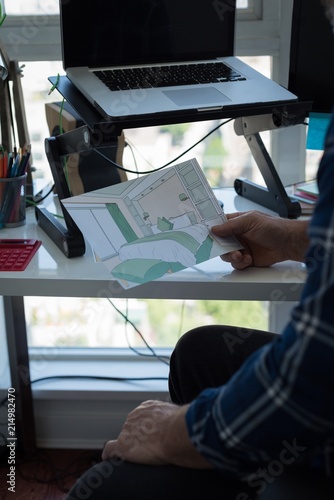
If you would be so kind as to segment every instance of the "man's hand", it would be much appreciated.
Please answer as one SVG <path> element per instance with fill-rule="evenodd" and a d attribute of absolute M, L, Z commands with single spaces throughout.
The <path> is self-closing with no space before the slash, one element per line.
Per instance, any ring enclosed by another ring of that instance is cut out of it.
<path fill-rule="evenodd" d="M 189 439 L 186 425 L 185 416 L 188 406 L 180 406 L 159 401 L 146 401 L 130 412 L 122 428 L 117 440 L 107 441 L 102 454 L 102 460 L 115 457 L 132 462 L 151 465 L 172 464 L 188 467 L 199 468 L 211 468 L 210 464 L 199 454 Z"/>
<path fill-rule="evenodd" d="M 225 237 L 235 235 L 245 248 L 225 254 L 221 257 L 223 261 L 229 262 L 236 269 L 243 269 L 250 266 L 261 267 L 267 267 L 275 263 L 287 260 L 291 260 L 302 261 L 304 257 L 308 244 L 307 229 L 308 222 L 281 218 L 257 211 L 251 211 L 231 214 L 227 215 L 228 221 L 221 225 L 212 227 L 212 232 L 218 236 Z"/>

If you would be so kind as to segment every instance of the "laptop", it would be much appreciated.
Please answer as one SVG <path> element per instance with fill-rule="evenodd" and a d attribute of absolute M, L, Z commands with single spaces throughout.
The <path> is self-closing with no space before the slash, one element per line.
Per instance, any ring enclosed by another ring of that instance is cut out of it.
<path fill-rule="evenodd" d="M 93 0 L 60 0 L 60 12 L 63 67 L 68 78 L 106 120 L 155 116 L 172 117 L 181 113 L 198 113 L 214 110 L 235 109 L 266 104 L 277 104 L 297 101 L 297 97 L 286 89 L 261 74 L 234 56 L 236 0 L 216 2 L 205 0 Z M 193 69 L 197 72 L 195 78 L 191 73 Z"/>

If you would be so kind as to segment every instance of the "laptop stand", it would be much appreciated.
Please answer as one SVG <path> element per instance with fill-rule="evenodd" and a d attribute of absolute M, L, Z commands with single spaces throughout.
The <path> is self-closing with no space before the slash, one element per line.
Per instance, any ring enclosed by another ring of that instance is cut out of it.
<path fill-rule="evenodd" d="M 100 115 L 70 82 L 66 77 L 53 77 L 50 81 L 82 119 L 84 125 L 56 136 L 45 139 L 45 149 L 59 200 L 66 198 L 71 196 L 63 165 L 64 160 L 70 153 L 83 153 L 93 150 L 103 149 L 103 155 L 104 159 L 113 163 L 116 159 L 115 151 L 117 150 L 118 138 L 122 133 L 121 123 L 117 127 L 111 123 L 102 123 Z M 62 223 L 44 207 L 35 206 L 35 214 L 38 225 L 44 230 L 66 257 L 70 258 L 84 255 L 86 249 L 84 237 L 64 206 L 60 204 L 64 220 Z"/>
<path fill-rule="evenodd" d="M 86 152 L 92 149 L 104 148 L 113 146 L 113 150 L 117 149 L 117 138 L 104 133 L 91 130 L 85 125 L 54 137 L 45 139 L 45 148 L 59 200 L 72 196 L 68 185 L 64 168 L 64 159 L 71 153 L 79 153 Z M 67 258 L 82 256 L 85 252 L 85 243 L 83 235 L 63 205 L 60 204 L 64 219 L 64 225 L 60 223 L 58 219 L 45 208 L 36 206 L 35 213 L 38 225 L 45 231 Z M 110 161 L 114 160 L 112 151 L 110 155 Z"/>
<path fill-rule="evenodd" d="M 243 178 L 235 179 L 235 189 L 238 194 L 277 212 L 281 217 L 296 218 L 301 214 L 300 204 L 296 201 L 291 201 L 287 194 L 260 136 L 261 131 L 303 123 L 312 103 L 289 103 L 284 105 L 276 106 L 262 105 L 235 110 L 235 132 L 239 135 L 244 135 L 265 181 L 267 188 L 261 187 Z M 104 122 L 100 114 L 82 95 L 67 78 L 66 76 L 48 78 L 55 87 L 80 116 L 86 125 L 57 136 L 45 139 L 46 154 L 50 165 L 58 196 L 60 200 L 71 196 L 67 183 L 62 162 L 64 157 L 70 153 L 87 151 L 92 148 L 97 149 L 115 145 L 119 136 L 124 128 L 132 128 L 166 124 L 166 120 L 158 116 L 151 119 L 139 117 L 138 120 L 129 122 L 125 116 L 123 121 L 111 122 Z M 38 224 L 51 238 L 67 258 L 84 255 L 85 251 L 85 242 L 82 234 L 65 208 L 61 205 L 66 227 L 60 223 L 46 208 L 36 207 L 35 211 Z M 178 115 L 168 120 L 168 124 L 190 122 L 196 120 L 212 120 L 226 118 L 231 118 L 231 111 L 209 111 L 200 115 L 186 114 Z"/>
<path fill-rule="evenodd" d="M 291 200 L 287 194 L 274 165 L 270 157 L 260 136 L 260 132 L 267 130 L 273 130 L 303 123 L 306 116 L 306 112 L 311 108 L 311 103 L 302 103 L 301 107 L 296 107 L 292 110 L 287 108 L 284 112 L 275 110 L 272 114 L 244 117 L 235 120 L 234 128 L 237 135 L 243 135 L 259 168 L 267 188 L 258 185 L 244 178 L 237 178 L 234 183 L 235 192 L 240 195 L 278 213 L 281 217 L 295 219 L 301 215 L 301 207 L 298 201 Z"/>

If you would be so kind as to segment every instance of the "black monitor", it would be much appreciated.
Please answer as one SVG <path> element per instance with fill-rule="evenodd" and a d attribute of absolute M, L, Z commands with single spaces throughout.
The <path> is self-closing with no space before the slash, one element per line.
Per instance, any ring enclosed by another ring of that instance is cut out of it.
<path fill-rule="evenodd" d="M 333 110 L 334 100 L 334 36 L 333 31 L 320 0 L 294 0 L 292 23 L 290 58 L 289 85 L 289 90 L 298 96 L 301 101 L 313 101 L 311 112 L 329 113 Z"/>

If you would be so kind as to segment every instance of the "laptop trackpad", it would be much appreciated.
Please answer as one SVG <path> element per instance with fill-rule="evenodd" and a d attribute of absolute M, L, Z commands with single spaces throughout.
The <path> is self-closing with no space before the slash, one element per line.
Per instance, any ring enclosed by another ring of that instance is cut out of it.
<path fill-rule="evenodd" d="M 213 87 L 200 88 L 188 89 L 179 89 L 167 91 L 163 91 L 164 94 L 173 101 L 176 105 L 181 106 L 185 106 L 194 105 L 198 107 L 200 105 L 204 105 L 206 106 L 211 104 L 214 105 L 220 104 L 227 101 L 230 101 L 230 99 Z"/>

